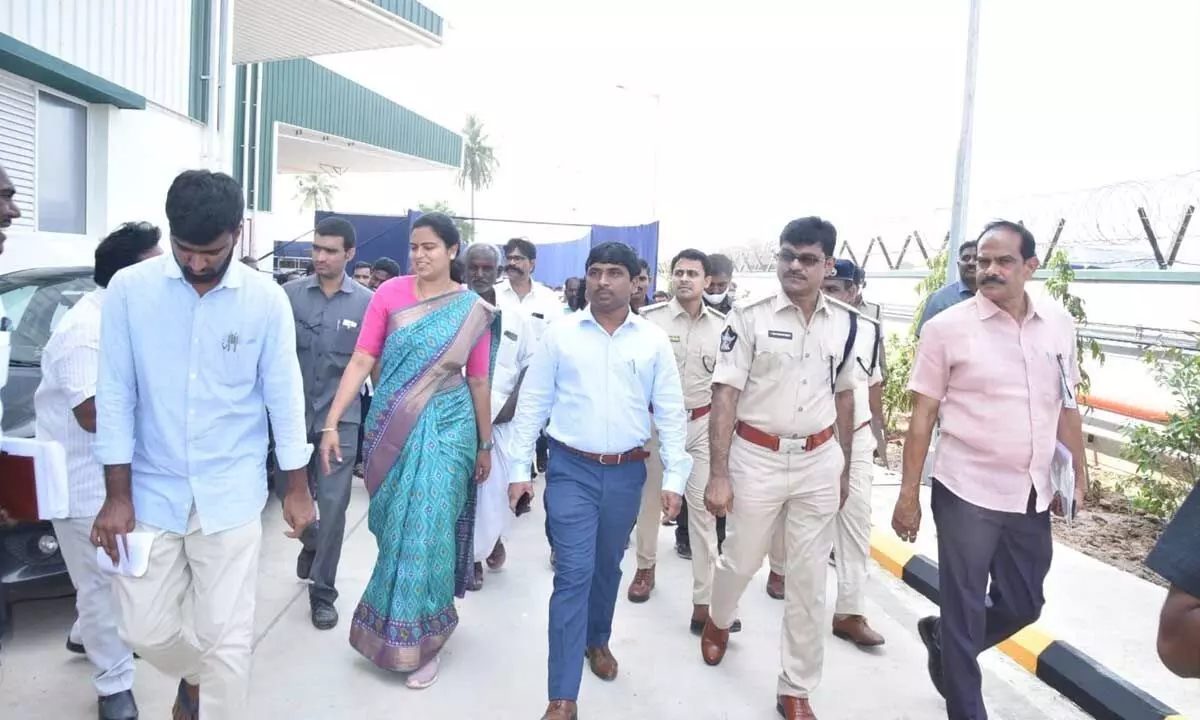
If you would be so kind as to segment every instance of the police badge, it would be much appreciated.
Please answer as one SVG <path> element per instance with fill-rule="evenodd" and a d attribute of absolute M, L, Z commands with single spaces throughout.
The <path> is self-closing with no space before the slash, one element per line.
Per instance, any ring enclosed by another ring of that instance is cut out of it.
<path fill-rule="evenodd" d="M 720 337 L 720 351 L 726 353 L 732 351 L 733 348 L 738 338 L 737 333 L 733 330 L 731 326 L 727 326 Z"/>

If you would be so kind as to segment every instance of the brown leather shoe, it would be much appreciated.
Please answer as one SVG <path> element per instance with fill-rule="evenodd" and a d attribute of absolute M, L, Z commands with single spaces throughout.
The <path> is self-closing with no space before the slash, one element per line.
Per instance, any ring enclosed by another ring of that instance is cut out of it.
<path fill-rule="evenodd" d="M 199 695 L 200 689 L 198 685 L 192 685 L 181 679 L 178 686 L 176 699 L 172 709 L 172 720 L 198 720 L 199 714 Z"/>
<path fill-rule="evenodd" d="M 497 540 L 492 552 L 486 559 L 487 566 L 493 570 L 498 570 L 503 566 L 506 560 L 506 549 L 501 540 Z"/>
<path fill-rule="evenodd" d="M 832 630 L 834 636 L 851 642 L 860 647 L 876 647 L 885 644 L 885 638 L 870 627 L 863 615 L 835 615 L 833 619 Z"/>
<path fill-rule="evenodd" d="M 777 710 L 781 716 L 787 720 L 818 720 L 812 709 L 807 698 L 800 698 L 792 696 L 779 696 L 777 699 Z"/>
<path fill-rule="evenodd" d="M 599 678 L 606 681 L 615 680 L 618 674 L 618 663 L 607 645 L 585 649 L 585 656 L 588 660 L 591 671 Z"/>
<path fill-rule="evenodd" d="M 704 626 L 708 621 L 710 616 L 709 606 L 697 604 L 693 608 L 693 613 L 689 625 L 690 630 L 692 634 L 699 635 L 702 633 Z M 736 618 L 729 628 L 729 632 L 734 633 L 740 632 L 742 628 L 741 620 Z"/>
<path fill-rule="evenodd" d="M 477 562 L 474 565 L 473 577 L 466 582 L 466 589 L 469 591 L 478 591 L 482 589 L 484 582 L 484 576 L 483 563 Z"/>
<path fill-rule="evenodd" d="M 556 700 L 550 702 L 541 720 L 577 720 L 578 716 L 577 711 L 577 705 L 574 701 Z"/>
<path fill-rule="evenodd" d="M 635 603 L 643 603 L 648 600 L 655 585 L 655 567 L 645 569 L 641 569 L 637 570 L 628 591 L 628 600 Z"/>
<path fill-rule="evenodd" d="M 772 598 L 778 600 L 783 600 L 785 596 L 785 576 L 770 572 L 766 586 L 766 592 Z"/>
<path fill-rule="evenodd" d="M 717 628 L 709 617 L 701 634 L 701 654 L 707 665 L 714 666 L 720 664 L 727 650 L 729 630 L 721 630 Z"/>

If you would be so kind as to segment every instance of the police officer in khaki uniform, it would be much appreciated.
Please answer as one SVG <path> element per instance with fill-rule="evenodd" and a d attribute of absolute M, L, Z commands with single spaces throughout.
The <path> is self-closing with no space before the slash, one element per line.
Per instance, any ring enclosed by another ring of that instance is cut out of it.
<path fill-rule="evenodd" d="M 699 250 L 685 249 L 673 258 L 671 265 L 673 300 L 644 307 L 640 315 L 664 330 L 669 337 L 679 369 L 688 419 L 687 451 L 693 459 L 693 468 L 687 484 L 686 498 L 689 505 L 689 535 L 700 540 L 693 551 L 693 611 L 691 626 L 698 634 L 708 618 L 713 576 L 717 554 L 716 518 L 705 508 L 703 496 L 709 473 L 708 416 L 711 410 L 712 376 L 718 352 L 719 337 L 725 325 L 725 315 L 704 304 L 702 296 L 711 276 L 709 258 Z M 660 528 L 662 464 L 656 453 L 648 463 L 648 475 L 636 528 L 637 571 L 627 597 L 634 602 L 645 602 L 654 588 L 656 555 Z"/>
<path fill-rule="evenodd" d="M 781 234 L 777 270 L 781 285 L 779 293 L 734 310 L 721 337 L 713 382 L 713 408 L 710 420 L 711 471 L 704 501 L 711 512 L 728 516 L 727 537 L 715 573 L 710 618 L 701 635 L 701 654 L 707 664 L 716 665 L 723 659 L 739 601 L 753 575 L 761 566 L 776 527 L 785 522 L 787 586 L 782 634 L 782 667 L 777 690 L 777 709 L 787 720 L 816 720 L 808 699 L 819 683 L 823 664 L 826 561 L 833 539 L 835 515 L 849 493 L 849 468 L 854 412 L 854 389 L 859 382 L 853 362 L 845 362 L 856 311 L 821 294 L 822 282 L 833 269 L 837 230 L 831 224 L 815 216 L 791 221 Z"/>

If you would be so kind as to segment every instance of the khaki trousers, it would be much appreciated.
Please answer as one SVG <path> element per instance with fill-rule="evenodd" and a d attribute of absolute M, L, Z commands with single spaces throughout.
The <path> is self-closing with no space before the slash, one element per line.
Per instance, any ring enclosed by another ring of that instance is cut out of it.
<path fill-rule="evenodd" d="M 845 459 L 837 442 L 831 439 L 812 452 L 805 452 L 801 443 L 785 441 L 778 453 L 754 445 L 734 435 L 729 462 L 734 495 L 733 512 L 729 515 L 723 553 L 717 561 L 710 613 L 717 628 L 727 629 L 735 619 L 738 603 L 752 577 L 761 567 L 775 532 L 783 525 L 785 541 L 785 602 L 781 648 L 781 671 L 777 692 L 781 695 L 807 697 L 815 690 L 821 678 L 827 621 L 824 615 L 826 570 L 840 496 L 839 482 Z"/>
<path fill-rule="evenodd" d="M 709 480 L 710 468 L 709 433 L 709 414 L 688 423 L 687 450 L 693 460 L 693 468 L 686 485 L 685 500 L 688 506 L 688 531 L 692 551 L 693 591 L 693 605 L 709 605 L 711 600 L 713 580 L 718 554 L 717 518 L 706 509 L 704 495 Z"/>
<path fill-rule="evenodd" d="M 857 430 L 852 440 L 852 447 L 848 499 L 836 515 L 834 541 L 835 559 L 838 587 L 835 615 L 865 615 L 864 590 L 867 577 L 867 563 L 870 555 L 871 499 L 873 480 L 873 454 L 876 441 L 868 425 Z"/>
<path fill-rule="evenodd" d="M 652 435 L 644 448 L 652 454 L 646 460 L 646 479 L 643 487 L 640 507 L 635 526 L 635 543 L 637 566 L 639 570 L 653 568 L 656 562 L 658 538 L 661 525 L 662 511 L 661 492 L 664 466 L 658 452 L 659 446 L 656 432 Z"/>
<path fill-rule="evenodd" d="M 200 685 L 200 717 L 209 720 L 240 720 L 247 719 L 255 608 L 255 589 L 262 532 L 259 518 L 240 527 L 208 535 L 201 532 L 198 516 L 193 509 L 185 535 L 181 535 L 138 523 L 138 531 L 155 532 L 147 573 L 141 578 L 115 576 L 113 585 L 121 617 L 121 635 L 130 648 L 166 675 Z M 189 622 L 185 623 L 185 606 Z"/>

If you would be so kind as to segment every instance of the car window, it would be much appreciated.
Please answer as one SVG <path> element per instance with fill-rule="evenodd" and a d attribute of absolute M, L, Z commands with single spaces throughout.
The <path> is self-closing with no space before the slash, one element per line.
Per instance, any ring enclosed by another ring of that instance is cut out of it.
<path fill-rule="evenodd" d="M 73 306 L 82 296 L 96 287 L 91 277 L 83 276 L 53 276 L 38 279 L 31 283 L 8 288 L 0 293 L 0 300 L 12 325 L 10 365 L 38 366 L 45 345 L 64 313 Z"/>

